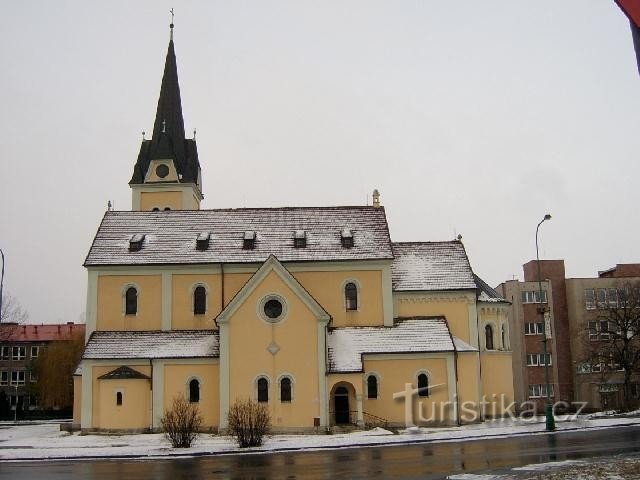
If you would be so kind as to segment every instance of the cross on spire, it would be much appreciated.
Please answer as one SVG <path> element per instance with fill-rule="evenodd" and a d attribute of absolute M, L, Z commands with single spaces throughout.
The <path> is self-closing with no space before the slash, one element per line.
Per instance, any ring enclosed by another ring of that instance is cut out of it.
<path fill-rule="evenodd" d="M 174 10 L 172 7 L 170 10 L 171 17 L 170 30 L 170 40 L 173 40 L 173 36 L 174 20 Z"/>

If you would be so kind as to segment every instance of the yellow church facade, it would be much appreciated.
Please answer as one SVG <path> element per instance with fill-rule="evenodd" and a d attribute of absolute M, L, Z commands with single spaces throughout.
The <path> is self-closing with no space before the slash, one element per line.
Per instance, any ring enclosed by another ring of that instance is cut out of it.
<path fill-rule="evenodd" d="M 376 191 L 371 206 L 265 208 L 203 210 L 201 174 L 195 139 L 185 139 L 173 39 L 170 40 L 152 139 L 143 140 L 131 181 L 132 211 L 106 211 L 84 263 L 88 273 L 86 348 L 75 378 L 74 423 L 84 431 L 154 431 L 177 394 L 198 405 L 207 430 L 225 430 L 229 406 L 237 399 L 251 398 L 268 406 L 274 431 L 321 431 L 342 425 L 362 427 L 369 425 L 411 426 L 466 423 L 504 414 L 514 396 L 508 326 L 508 304 L 474 274 L 461 241 L 392 243 L 385 212 Z"/>

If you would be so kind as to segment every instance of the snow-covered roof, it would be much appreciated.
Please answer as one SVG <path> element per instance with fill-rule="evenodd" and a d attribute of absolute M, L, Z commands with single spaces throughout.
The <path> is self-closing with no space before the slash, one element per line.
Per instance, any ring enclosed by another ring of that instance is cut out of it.
<path fill-rule="evenodd" d="M 363 370 L 362 355 L 367 354 L 413 353 L 445 352 L 454 351 L 455 347 L 446 322 L 443 317 L 416 317 L 416 318 L 397 320 L 393 327 L 352 327 L 336 328 L 329 331 L 328 342 L 329 372 L 359 372 Z M 461 351 L 476 350 L 464 342 L 460 341 Z M 460 339 L 455 339 L 456 345 Z"/>
<path fill-rule="evenodd" d="M 262 263 L 272 254 L 282 262 L 301 261 L 389 259 L 393 258 L 384 207 L 357 206 L 353 207 L 306 207 L 147 212 L 106 212 L 85 261 L 85 266 L 112 265 L 243 263 Z M 341 233 L 346 227 L 353 232 L 353 246 L 347 249 L 342 245 Z M 197 238 L 204 232 L 212 232 L 208 245 L 203 251 L 196 249 Z M 129 251 L 130 240 L 136 234 L 145 235 L 141 250 Z M 256 236 L 254 248 L 242 248 L 246 231 L 255 231 Z M 294 247 L 294 233 L 302 229 L 306 236 L 306 247 Z"/>
<path fill-rule="evenodd" d="M 217 331 L 209 330 L 175 330 L 173 331 L 107 331 L 93 332 L 88 340 L 82 359 L 151 359 L 219 357 L 219 335 Z"/>
<path fill-rule="evenodd" d="M 491 287 L 478 276 L 474 274 L 474 278 L 479 292 L 478 297 L 478 301 L 482 302 L 495 303 L 509 303 L 506 299 L 501 296 L 496 290 Z"/>
<path fill-rule="evenodd" d="M 476 289 L 473 273 L 463 244 L 459 241 L 446 241 L 442 242 L 405 242 L 393 243 L 392 247 L 395 258 L 392 264 L 392 282 L 394 291 L 419 291 L 442 290 Z"/>

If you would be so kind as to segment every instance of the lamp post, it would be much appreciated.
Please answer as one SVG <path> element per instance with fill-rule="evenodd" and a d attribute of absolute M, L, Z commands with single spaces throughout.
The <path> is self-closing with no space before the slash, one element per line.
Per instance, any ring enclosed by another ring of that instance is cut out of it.
<path fill-rule="evenodd" d="M 0 323 L 2 320 L 2 311 L 3 313 L 2 307 L 3 289 L 4 269 L 5 265 L 4 254 L 2 250 L 0 248 L 0 255 L 2 259 L 2 267 L 0 277 Z"/>
<path fill-rule="evenodd" d="M 544 218 L 539 222 L 536 228 L 536 253 L 538 280 L 539 292 L 539 301 L 538 312 L 542 321 L 543 329 L 543 347 L 544 369 L 546 392 L 545 414 L 546 420 L 546 430 L 551 431 L 555 430 L 555 422 L 551 400 L 551 396 L 549 380 L 549 365 L 547 352 L 548 352 L 547 346 L 548 336 L 547 328 L 545 318 L 544 316 L 546 308 L 542 305 L 543 294 L 539 256 L 538 237 L 539 229 L 543 222 L 551 219 L 551 214 L 545 214 Z"/>

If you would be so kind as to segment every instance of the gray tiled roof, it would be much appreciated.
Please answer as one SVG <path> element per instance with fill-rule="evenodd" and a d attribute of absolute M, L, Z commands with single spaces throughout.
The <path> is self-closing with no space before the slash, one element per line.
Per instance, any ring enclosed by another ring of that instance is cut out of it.
<path fill-rule="evenodd" d="M 384 208 L 362 207 L 319 207 L 239 209 L 153 212 L 106 212 L 85 262 L 85 266 L 114 265 L 246 263 L 263 263 L 271 253 L 282 262 L 302 261 L 392 259 L 393 255 Z M 196 250 L 196 238 L 203 231 L 211 231 L 211 237 L 208 249 L 203 251 Z M 251 230 L 256 232 L 255 250 L 242 250 L 244 232 Z M 306 230 L 307 245 L 303 248 L 293 248 L 294 230 Z M 129 239 L 135 234 L 145 234 L 141 251 L 129 252 Z M 353 231 L 354 245 L 351 249 L 342 247 L 341 232 L 345 227 Z"/>
<path fill-rule="evenodd" d="M 392 247 L 395 258 L 392 264 L 392 282 L 394 291 L 416 291 L 476 289 L 473 273 L 463 244 L 459 241 L 446 241 L 444 242 L 405 242 L 393 243 Z"/>
<path fill-rule="evenodd" d="M 440 317 L 425 317 L 400 320 L 392 327 L 348 327 L 332 329 L 328 335 L 328 346 L 329 368 L 330 372 L 358 372 L 363 370 L 362 355 L 366 354 L 442 352 L 454 351 L 454 344 L 445 320 Z M 456 338 L 456 345 L 460 345 L 460 350 L 474 349 L 463 342 L 459 344 Z"/>
<path fill-rule="evenodd" d="M 496 290 L 491 287 L 478 276 L 474 274 L 474 279 L 476 283 L 478 290 L 478 300 L 485 302 L 499 303 L 503 302 L 505 303 L 509 303 L 506 299 L 501 296 Z"/>
<path fill-rule="evenodd" d="M 154 359 L 187 358 L 219 357 L 219 336 L 217 331 L 209 330 L 176 330 L 172 331 L 107 331 L 93 332 L 88 340 L 82 359 Z"/>

